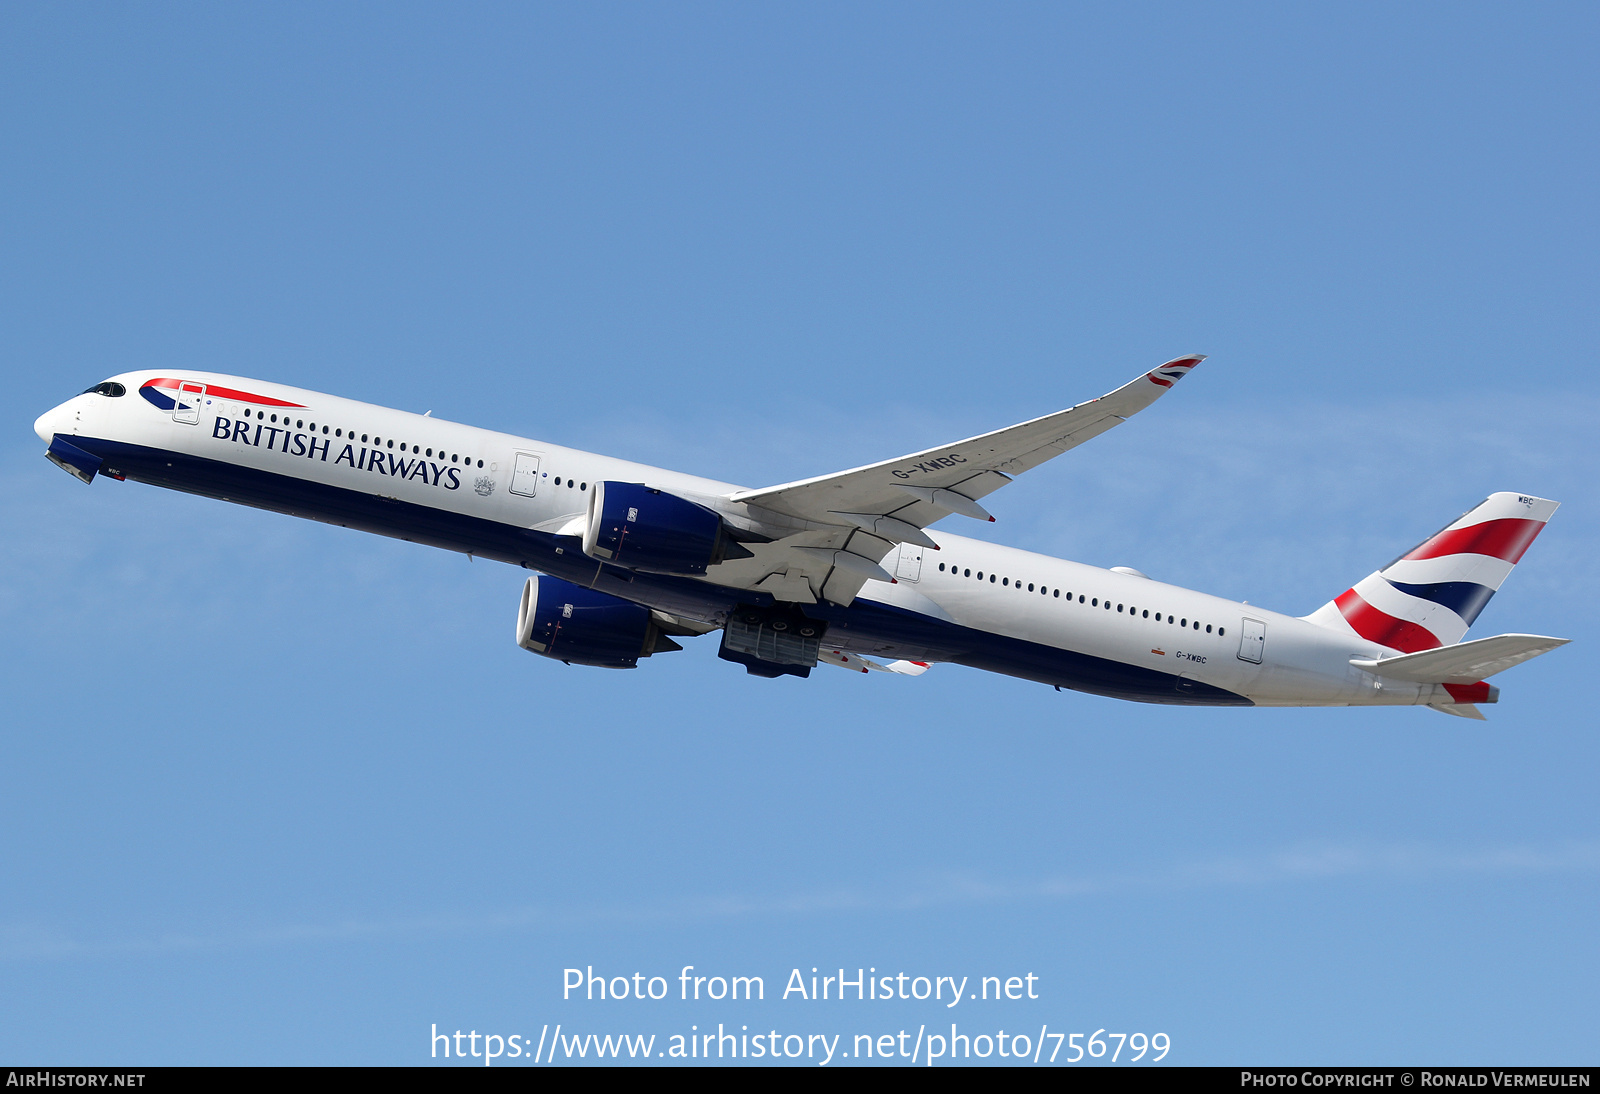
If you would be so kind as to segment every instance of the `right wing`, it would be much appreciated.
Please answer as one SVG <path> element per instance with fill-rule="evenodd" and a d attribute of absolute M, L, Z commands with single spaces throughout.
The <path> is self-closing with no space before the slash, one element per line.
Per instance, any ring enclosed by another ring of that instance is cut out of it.
<path fill-rule="evenodd" d="M 855 469 L 762 489 L 735 492 L 728 500 L 766 508 L 804 519 L 837 523 L 837 513 L 892 515 L 920 529 L 953 512 L 991 520 L 982 508 L 971 503 L 1006 484 L 1017 475 L 1116 426 L 1155 401 L 1205 357 L 1192 354 L 1167 363 L 1104 396 L 1040 418 L 964 440 Z"/>
<path fill-rule="evenodd" d="M 1059 412 L 979 436 L 851 470 L 761 489 L 737 491 L 718 501 L 742 509 L 756 526 L 785 526 L 798 530 L 771 543 L 746 544 L 755 557 L 716 566 L 714 579 L 723 584 L 764 589 L 780 599 L 813 602 L 819 597 L 847 605 L 868 579 L 893 580 L 879 564 L 896 544 L 935 545 L 921 530 L 953 512 L 983 520 L 993 519 L 977 501 L 1013 480 L 1015 476 L 1110 429 L 1153 403 L 1205 357 L 1197 354 L 1174 359 L 1106 395 Z"/>

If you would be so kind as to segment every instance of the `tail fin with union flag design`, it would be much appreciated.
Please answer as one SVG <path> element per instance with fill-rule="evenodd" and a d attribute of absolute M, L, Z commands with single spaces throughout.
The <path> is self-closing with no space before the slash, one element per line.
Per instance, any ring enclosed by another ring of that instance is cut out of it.
<path fill-rule="evenodd" d="M 1450 525 L 1304 618 L 1319 625 L 1353 631 L 1368 640 L 1408 654 L 1458 643 L 1559 506 L 1558 502 L 1513 492 L 1495 493 Z"/>

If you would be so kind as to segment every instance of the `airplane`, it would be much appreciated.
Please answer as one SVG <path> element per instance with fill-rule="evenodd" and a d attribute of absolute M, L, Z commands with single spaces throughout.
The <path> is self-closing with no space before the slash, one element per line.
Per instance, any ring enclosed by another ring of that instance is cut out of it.
<path fill-rule="evenodd" d="M 129 372 L 99 383 L 41 416 L 34 425 L 50 461 L 82 481 L 128 479 L 438 547 L 527 569 L 514 635 L 522 649 L 572 665 L 630 668 L 654 654 L 683 649 L 675 640 L 721 632 L 719 656 L 760 677 L 808 676 L 815 665 L 916 677 L 935 664 L 957 664 L 1075 691 L 1156 704 L 1219 706 L 1421 706 L 1472 719 L 1500 693 L 1486 678 L 1564 644 L 1566 639 L 1515 633 L 1464 642 L 1466 632 L 1559 505 L 1531 494 L 1499 492 L 1308 615 L 1297 617 L 1159 582 L 1128 566 L 1103 569 L 932 529 L 947 516 L 994 521 L 983 501 L 1019 475 L 1119 425 L 1172 389 L 1205 358 L 1197 354 L 1175 358 L 1097 399 L 1010 427 L 851 470 L 755 489 L 265 381 L 181 369 Z"/>

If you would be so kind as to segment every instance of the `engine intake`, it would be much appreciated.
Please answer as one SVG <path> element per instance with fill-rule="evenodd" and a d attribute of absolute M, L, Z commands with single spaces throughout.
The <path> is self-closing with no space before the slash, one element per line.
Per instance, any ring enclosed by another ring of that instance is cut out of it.
<path fill-rule="evenodd" d="M 571 664 L 617 668 L 634 668 L 639 658 L 683 648 L 662 633 L 649 608 L 547 575 L 530 577 L 524 587 L 518 612 L 516 636 L 517 644 L 526 650 Z"/>
<path fill-rule="evenodd" d="M 644 484 L 606 481 L 595 483 L 591 492 L 589 516 L 582 549 L 588 557 L 642 571 L 694 575 L 704 574 L 709 567 L 730 558 L 752 557 L 734 540 L 718 514 L 707 507 Z"/>

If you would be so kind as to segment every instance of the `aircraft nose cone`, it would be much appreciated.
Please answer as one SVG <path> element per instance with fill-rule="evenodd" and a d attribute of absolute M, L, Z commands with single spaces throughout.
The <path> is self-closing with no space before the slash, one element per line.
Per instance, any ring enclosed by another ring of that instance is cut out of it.
<path fill-rule="evenodd" d="M 54 435 L 61 430 L 60 424 L 63 420 L 65 403 L 41 415 L 34 424 L 35 433 L 43 440 L 47 442 L 51 441 Z"/>

